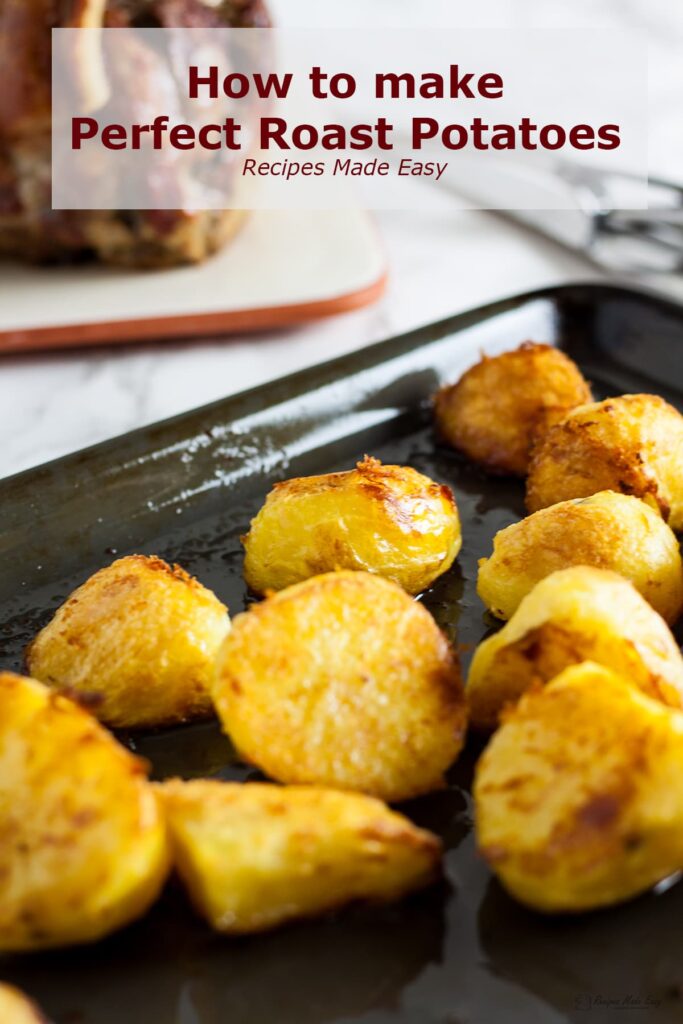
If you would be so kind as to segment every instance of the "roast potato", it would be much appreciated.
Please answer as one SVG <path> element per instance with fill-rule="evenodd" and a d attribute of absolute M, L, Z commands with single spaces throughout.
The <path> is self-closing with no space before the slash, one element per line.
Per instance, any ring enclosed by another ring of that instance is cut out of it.
<path fill-rule="evenodd" d="M 356 901 L 390 902 L 435 880 L 442 850 L 440 841 L 371 797 L 312 787 L 284 787 L 256 783 L 244 785 L 201 780 L 188 783 L 174 780 L 160 787 L 166 809 L 176 867 L 196 908 L 217 931 L 235 933 L 260 932 L 296 918 L 312 917 Z"/>
<path fill-rule="evenodd" d="M 550 506 L 499 532 L 494 539 L 492 557 L 479 561 L 478 594 L 491 612 L 499 618 L 508 619 L 513 615 L 522 600 L 539 581 L 558 569 L 582 564 L 612 570 L 629 579 L 646 600 L 669 623 L 676 622 L 683 609 L 683 565 L 677 539 L 658 513 L 638 498 L 611 491 L 604 491 L 586 498 L 574 499 Z"/>
<path fill-rule="evenodd" d="M 453 385 L 442 388 L 435 397 L 435 413 L 438 430 L 448 443 L 491 472 L 523 476 L 527 473 L 531 448 L 536 439 L 573 408 L 592 400 L 591 390 L 576 365 L 564 353 L 549 345 L 526 342 L 516 349 L 494 357 L 485 356 Z"/>
<path fill-rule="evenodd" d="M 0 951 L 21 951 L 91 942 L 140 917 L 156 898 L 168 871 L 167 836 L 155 796 L 146 778 L 144 764 L 116 742 L 85 710 L 34 680 L 6 673 L 0 676 Z"/>
<path fill-rule="evenodd" d="M 457 658 L 427 610 L 392 582 L 365 572 L 339 572 L 319 576 L 277 593 L 237 618 L 219 654 L 213 696 L 223 727 L 242 756 L 277 781 L 356 790 L 390 801 L 404 800 L 443 786 L 444 773 L 462 748 L 465 729 L 465 703 Z"/>
<path fill-rule="evenodd" d="M 527 482 L 527 507 L 531 512 L 568 499 L 588 496 L 602 490 L 614 490 L 640 497 L 658 510 L 674 531 L 683 530 L 683 416 L 659 396 L 636 394 L 612 398 L 575 409 L 543 436 L 534 450 Z"/>
<path fill-rule="evenodd" d="M 589 662 L 568 668 L 545 688 L 526 693 L 491 740 L 477 766 L 474 789 L 476 835 L 479 848 L 507 890 L 520 901 L 542 912 L 583 911 L 627 900 L 683 868 L 683 715 L 649 698 L 611 671 Z"/>
<path fill-rule="evenodd" d="M 245 549 L 244 576 L 251 590 L 258 594 L 282 589 L 318 574 L 341 569 L 368 571 L 395 581 L 411 594 L 418 594 L 452 566 L 461 546 L 460 520 L 452 491 L 408 467 L 387 465 L 367 456 L 353 471 L 294 479 L 275 484 L 243 541 Z"/>
<path fill-rule="evenodd" d="M 45 1016 L 41 1013 L 36 1004 L 17 989 L 4 983 L 0 983 L 0 1021 L 4 1024 L 49 1024 Z"/>
<path fill-rule="evenodd" d="M 495 728 L 503 706 L 517 699 L 534 682 L 547 683 L 568 666 L 586 660 L 597 662 L 621 674 L 650 696 L 674 707 L 683 707 L 683 658 L 666 624 L 626 579 L 612 572 L 585 566 L 576 566 L 553 573 L 540 582 L 523 600 L 509 622 L 496 634 L 485 640 L 477 649 L 469 671 L 467 693 L 471 723 L 480 728 Z"/>
<path fill-rule="evenodd" d="M 73 593 L 27 649 L 26 659 L 29 672 L 42 682 L 88 700 L 93 713 L 112 728 L 134 728 L 162 726 L 212 715 L 210 688 L 216 654 L 230 627 L 227 610 L 215 595 L 181 569 L 158 558 L 132 554 L 99 571 Z"/>

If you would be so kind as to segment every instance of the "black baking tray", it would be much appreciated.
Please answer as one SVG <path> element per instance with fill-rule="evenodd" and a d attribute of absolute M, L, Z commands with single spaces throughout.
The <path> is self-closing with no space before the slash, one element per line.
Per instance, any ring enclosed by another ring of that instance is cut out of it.
<path fill-rule="evenodd" d="M 483 307 L 0 482 L 0 666 L 19 670 L 24 646 L 74 586 L 117 555 L 139 550 L 179 562 L 209 586 L 237 613 L 249 602 L 241 576 L 240 537 L 274 480 L 350 467 L 366 452 L 391 462 L 409 464 L 454 488 L 463 519 L 464 547 L 455 567 L 422 598 L 468 662 L 472 649 L 494 626 L 475 595 L 477 559 L 489 552 L 494 532 L 524 515 L 522 483 L 486 477 L 434 440 L 428 400 L 441 382 L 455 379 L 483 350 L 496 352 L 530 339 L 556 342 L 578 362 L 600 396 L 633 391 L 656 391 L 683 409 L 683 309 L 646 294 L 600 285 L 576 285 L 532 293 Z M 411 818 L 441 834 L 447 847 L 445 883 L 394 908 L 353 910 L 258 937 L 234 939 L 214 935 L 191 911 L 173 884 L 145 920 L 92 947 L 0 959 L 0 976 L 28 990 L 58 1024 L 497 1024 L 631 1021 L 643 1024 L 683 1021 L 683 964 L 678 944 L 683 928 L 683 885 L 650 894 L 621 907 L 574 918 L 544 918 L 515 905 L 491 876 L 474 849 L 469 789 L 479 745 L 471 739 L 445 790 L 405 806 Z M 238 762 L 215 722 L 123 739 L 152 762 L 155 775 L 212 776 L 244 780 L 256 774 Z"/>

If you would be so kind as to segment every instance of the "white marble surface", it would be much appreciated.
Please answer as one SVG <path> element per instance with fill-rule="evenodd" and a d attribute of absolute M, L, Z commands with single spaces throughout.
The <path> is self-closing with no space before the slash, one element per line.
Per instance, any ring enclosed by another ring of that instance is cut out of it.
<path fill-rule="evenodd" d="M 387 212 L 377 215 L 392 272 L 387 296 L 375 307 L 296 330 L 193 342 L 5 358 L 0 363 L 0 476 L 8 475 L 90 444 L 378 340 L 383 337 L 514 292 L 563 281 L 596 278 L 597 272 L 586 262 L 491 214 L 454 211 L 447 217 L 414 212 Z M 683 5 L 677 0 L 482 0 L 475 6 L 456 0 L 433 0 L 418 5 L 421 19 L 500 25 L 512 23 L 553 25 L 630 24 L 648 39 L 650 51 L 651 107 L 650 149 L 652 170 L 683 179 L 683 135 L 680 118 L 683 84 L 680 56 L 683 39 Z M 417 7 L 412 0 L 361 0 L 311 5 L 313 0 L 275 0 L 282 18 L 331 17 L 330 11 L 343 11 L 344 22 L 409 23 Z"/>

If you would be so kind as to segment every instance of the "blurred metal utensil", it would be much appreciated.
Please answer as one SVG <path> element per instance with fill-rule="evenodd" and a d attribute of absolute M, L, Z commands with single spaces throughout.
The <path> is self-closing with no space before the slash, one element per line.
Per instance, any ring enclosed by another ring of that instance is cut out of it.
<path fill-rule="evenodd" d="M 654 178 L 648 180 L 645 193 L 643 179 L 625 173 L 600 170 L 564 162 L 555 164 L 542 184 L 544 209 L 499 210 L 506 216 L 523 223 L 587 257 L 612 272 L 647 274 L 677 274 L 683 272 L 683 188 L 673 183 Z M 548 209 L 553 188 L 557 193 L 558 209 Z M 647 206 L 641 209 L 630 208 L 644 200 Z"/>
<path fill-rule="evenodd" d="M 647 208 L 639 209 L 630 208 L 635 198 L 643 199 L 643 180 L 627 174 L 602 171 L 563 163 L 558 165 L 557 172 L 561 179 L 574 187 L 579 205 L 590 226 L 587 248 L 588 256 L 611 270 L 645 273 L 680 273 L 683 268 L 683 189 L 674 183 L 655 178 L 647 179 Z M 545 230 L 552 234 L 549 223 Z"/>

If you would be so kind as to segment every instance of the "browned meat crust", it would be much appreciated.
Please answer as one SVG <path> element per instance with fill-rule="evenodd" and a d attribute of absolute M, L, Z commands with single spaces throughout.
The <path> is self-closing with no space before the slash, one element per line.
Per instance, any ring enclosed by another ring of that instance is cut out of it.
<path fill-rule="evenodd" d="M 201 261 L 216 251 L 235 233 L 244 216 L 242 211 L 210 211 L 191 213 L 184 211 L 52 211 L 50 199 L 51 158 L 50 151 L 50 43 L 52 27 L 88 25 L 158 27 L 268 26 L 268 15 L 263 0 L 227 0 L 217 6 L 209 6 L 202 0 L 0 0 L 0 256 L 18 257 L 41 262 L 93 259 L 130 266 L 160 267 Z"/>

